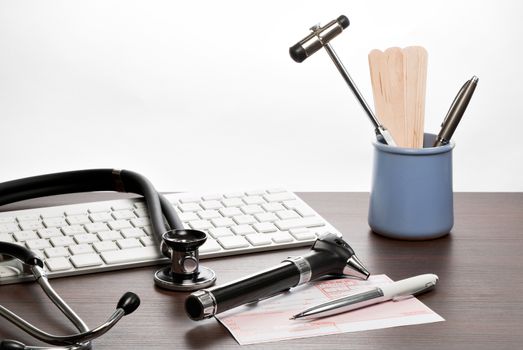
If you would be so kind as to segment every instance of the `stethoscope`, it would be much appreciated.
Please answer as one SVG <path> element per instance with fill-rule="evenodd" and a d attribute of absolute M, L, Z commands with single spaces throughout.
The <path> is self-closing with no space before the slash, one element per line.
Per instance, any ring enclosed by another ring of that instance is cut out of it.
<path fill-rule="evenodd" d="M 145 200 L 153 230 L 161 245 L 162 253 L 171 259 L 171 264 L 157 271 L 154 276 L 155 284 L 160 287 L 172 290 L 189 291 L 207 287 L 213 284 L 217 278 L 214 271 L 199 264 L 198 248 L 206 241 L 206 234 L 200 231 L 184 229 L 183 225 L 170 202 L 161 194 L 157 192 L 151 183 L 140 174 L 126 170 L 104 169 L 92 169 L 44 175 L 0 183 L 0 205 L 32 198 L 79 192 L 104 191 L 128 192 L 142 195 Z M 65 349 L 76 350 L 93 348 L 91 341 L 107 332 L 125 315 L 130 314 L 138 308 L 140 300 L 136 294 L 128 292 L 121 297 L 114 312 L 104 324 L 90 330 L 82 320 L 53 289 L 47 279 L 43 261 L 32 251 L 16 244 L 0 242 L 0 257 L 5 256 L 19 260 L 27 271 L 32 273 L 36 282 L 40 285 L 44 292 L 61 311 L 75 326 L 79 330 L 77 334 L 62 336 L 47 333 L 21 318 L 8 309 L 0 305 L 0 315 L 35 338 L 54 346 L 50 347 L 28 346 L 15 340 L 4 340 L 0 342 L 0 350 L 44 349 L 53 350 Z"/>

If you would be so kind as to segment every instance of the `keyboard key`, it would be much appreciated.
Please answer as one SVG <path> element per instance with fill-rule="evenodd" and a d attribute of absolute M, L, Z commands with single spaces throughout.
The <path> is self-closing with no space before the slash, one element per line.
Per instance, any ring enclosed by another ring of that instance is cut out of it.
<path fill-rule="evenodd" d="M 135 248 L 130 249 L 113 251 L 103 252 L 102 251 L 101 256 L 105 263 L 110 265 L 115 264 L 119 264 L 138 261 L 144 261 L 162 258 L 164 257 L 160 252 L 158 247 L 154 246 L 147 247 Z"/>
<path fill-rule="evenodd" d="M 235 224 L 235 222 L 230 218 L 219 218 L 215 219 L 212 219 L 211 222 L 215 227 L 229 227 Z"/>
<path fill-rule="evenodd" d="M 71 215 L 73 216 L 68 216 L 66 219 L 69 224 L 72 225 L 79 225 L 91 223 L 91 222 L 88 216 L 86 215 Z"/>
<path fill-rule="evenodd" d="M 283 203 L 286 208 L 295 210 L 297 212 L 303 217 L 313 216 L 316 215 L 314 211 L 309 207 L 308 207 L 299 201 L 297 200 L 293 200 L 291 201 L 287 201 Z"/>
<path fill-rule="evenodd" d="M 132 226 L 128 221 L 124 220 L 117 220 L 115 221 L 111 221 L 107 223 L 109 227 L 113 230 L 120 230 L 126 228 L 132 228 Z"/>
<path fill-rule="evenodd" d="M 293 210 L 284 210 L 276 212 L 276 214 L 279 218 L 284 220 L 287 219 L 291 219 L 298 218 L 301 216 Z"/>
<path fill-rule="evenodd" d="M 38 249 L 43 249 L 51 246 L 48 240 L 44 239 L 35 239 L 33 240 L 28 240 L 27 239 L 26 244 L 29 249 L 35 250 Z"/>
<path fill-rule="evenodd" d="M 0 234 L 1 232 L 5 233 L 17 231 L 21 231 L 20 230 L 19 226 L 15 223 L 3 223 L 5 224 L 0 224 Z"/>
<path fill-rule="evenodd" d="M 58 227 L 67 226 L 67 222 L 66 222 L 65 218 L 61 217 L 56 217 L 54 218 L 46 218 L 42 221 L 45 227 L 49 228 Z"/>
<path fill-rule="evenodd" d="M 73 225 L 69 226 L 66 226 L 61 228 L 62 232 L 66 235 L 71 236 L 69 235 L 74 235 L 79 234 L 86 233 L 85 229 L 80 225 Z"/>
<path fill-rule="evenodd" d="M 211 200 L 219 200 L 223 197 L 219 194 L 211 194 L 209 195 L 205 195 L 202 197 L 204 201 Z"/>
<path fill-rule="evenodd" d="M 141 209 L 135 209 L 134 211 L 136 216 L 140 218 L 147 217 L 149 216 L 147 209 L 143 208 L 139 208 Z"/>
<path fill-rule="evenodd" d="M 187 197 L 183 198 L 180 198 L 180 203 L 197 203 L 201 201 L 200 197 Z"/>
<path fill-rule="evenodd" d="M 225 236 L 227 237 L 222 237 L 218 239 L 219 244 L 225 249 L 234 249 L 248 247 L 249 243 L 247 242 L 243 236 Z"/>
<path fill-rule="evenodd" d="M 285 243 L 292 242 L 293 240 L 293 239 L 289 233 L 285 232 L 278 232 L 280 233 L 275 233 L 270 235 L 272 240 L 276 243 Z"/>
<path fill-rule="evenodd" d="M 245 224 L 252 224 L 256 222 L 256 220 L 253 216 L 249 215 L 240 215 L 238 216 L 234 216 L 233 218 L 236 223 L 240 225 Z"/>
<path fill-rule="evenodd" d="M 285 192 L 286 192 L 286 190 L 282 188 L 272 188 L 274 189 L 269 189 L 266 191 L 270 194 Z"/>
<path fill-rule="evenodd" d="M 24 241 L 37 239 L 39 238 L 35 231 L 29 230 L 27 231 L 21 231 L 15 232 L 14 231 L 13 236 L 17 241 L 22 242 Z"/>
<path fill-rule="evenodd" d="M 150 220 L 149 218 L 139 217 L 141 218 L 131 219 L 131 223 L 134 227 L 138 227 L 138 228 L 150 225 Z"/>
<path fill-rule="evenodd" d="M 224 197 L 227 199 L 233 198 L 240 197 L 244 196 L 244 193 L 240 192 L 232 192 L 234 193 L 230 193 L 224 194 Z"/>
<path fill-rule="evenodd" d="M 281 210 L 283 210 L 286 208 L 280 203 L 265 203 L 267 204 L 262 204 L 262 208 L 267 211 L 269 212 L 273 212 Z"/>
<path fill-rule="evenodd" d="M 264 196 L 265 200 L 269 202 L 281 202 L 295 199 L 295 198 L 291 193 L 287 192 L 283 192 L 281 193 L 277 193 L 269 194 Z"/>
<path fill-rule="evenodd" d="M 142 236 L 144 237 L 140 237 L 140 242 L 145 246 L 154 246 L 158 245 L 156 241 L 153 237 L 147 236 Z"/>
<path fill-rule="evenodd" d="M 45 248 L 44 251 L 47 257 L 51 258 L 56 257 L 64 257 L 69 256 L 69 252 L 66 248 L 62 247 L 54 247 L 52 248 Z"/>
<path fill-rule="evenodd" d="M 44 228 L 43 223 L 40 221 L 22 221 L 24 222 L 20 222 L 19 225 L 22 230 L 36 230 L 40 228 Z"/>
<path fill-rule="evenodd" d="M 264 233 L 275 232 L 277 231 L 277 227 L 273 224 L 268 222 L 263 222 L 265 223 L 257 223 L 253 224 L 254 229 L 260 233 Z"/>
<path fill-rule="evenodd" d="M 222 200 L 222 204 L 227 207 L 236 207 L 241 206 L 244 204 L 243 201 L 239 198 L 227 198 Z"/>
<path fill-rule="evenodd" d="M 78 268 L 103 265 L 103 263 L 99 255 L 95 253 L 91 253 L 93 254 L 85 254 L 75 255 L 70 258 L 70 259 L 74 266 Z"/>
<path fill-rule="evenodd" d="M 223 208 L 219 209 L 219 213 L 225 217 L 230 217 L 238 215 L 241 215 L 242 213 L 239 208 L 235 207 L 226 207 L 228 208 Z"/>
<path fill-rule="evenodd" d="M 86 243 L 91 243 L 99 241 L 99 240 L 96 234 L 87 233 L 85 234 L 79 234 L 74 236 L 74 240 L 79 244 Z"/>
<path fill-rule="evenodd" d="M 97 242 L 93 243 L 93 248 L 99 253 L 106 251 L 118 250 L 118 246 L 112 241 L 103 241 L 101 242 Z"/>
<path fill-rule="evenodd" d="M 190 221 L 189 224 L 192 229 L 199 230 L 205 230 L 213 227 L 213 226 L 210 221 L 206 220 L 192 220 L 194 221 Z"/>
<path fill-rule="evenodd" d="M 120 211 L 115 211 L 111 214 L 115 220 L 126 220 L 134 218 L 136 218 L 136 217 L 133 211 L 129 210 L 118 210 Z"/>
<path fill-rule="evenodd" d="M 273 213 L 259 213 L 254 215 L 256 219 L 260 222 L 272 222 L 278 219 L 278 217 Z"/>
<path fill-rule="evenodd" d="M 325 222 L 321 218 L 317 217 L 309 217 L 305 218 L 301 218 L 284 220 L 278 220 L 273 223 L 281 230 L 284 231 L 294 228 L 307 227 L 317 227 L 324 226 Z"/>
<path fill-rule="evenodd" d="M 203 208 L 207 210 L 218 209 L 222 207 L 222 204 L 217 200 L 211 200 L 207 201 L 204 201 L 199 204 L 203 207 Z"/>
<path fill-rule="evenodd" d="M 199 252 L 202 253 L 207 253 L 219 251 L 221 250 L 221 247 L 215 240 L 211 239 L 207 239 L 207 241 L 199 248 Z"/>
<path fill-rule="evenodd" d="M 252 205 L 265 203 L 265 200 L 260 196 L 247 196 L 243 198 L 243 201 L 248 205 Z"/>
<path fill-rule="evenodd" d="M 61 236 L 57 237 L 52 237 L 50 240 L 51 244 L 55 247 L 70 246 L 68 245 L 74 244 L 72 237 L 68 236 Z"/>
<path fill-rule="evenodd" d="M 7 233 L 1 233 L 0 236 L 0 241 L 2 242 L 6 242 L 10 243 L 14 242 L 14 239 L 11 234 Z"/>
<path fill-rule="evenodd" d="M 121 210 L 128 210 L 133 209 L 134 205 L 132 203 L 126 202 L 119 202 L 121 203 L 116 203 L 111 206 L 112 210 L 116 211 Z"/>
<path fill-rule="evenodd" d="M 265 191 L 263 190 L 255 190 L 251 191 L 247 191 L 246 193 L 248 196 L 263 195 L 265 194 Z"/>
<path fill-rule="evenodd" d="M 202 219 L 210 220 L 211 219 L 216 218 L 220 218 L 221 216 L 219 212 L 215 210 L 206 210 L 198 212 L 198 216 Z"/>
<path fill-rule="evenodd" d="M 217 238 L 225 236 L 229 236 L 233 235 L 233 233 L 229 228 L 225 227 L 222 227 L 218 228 L 213 228 L 209 229 L 209 232 L 212 237 Z"/>
<path fill-rule="evenodd" d="M 54 272 L 55 271 L 59 271 L 68 270 L 72 268 L 72 266 L 68 259 L 64 257 L 57 257 L 55 258 L 49 258 L 45 260 L 45 263 L 50 271 Z"/>
<path fill-rule="evenodd" d="M 261 234 L 250 234 L 245 236 L 245 238 L 254 246 L 258 246 L 269 245 L 273 242 L 272 241 L 269 235 Z"/>
<path fill-rule="evenodd" d="M 63 236 L 62 232 L 57 228 L 49 228 L 45 229 L 38 229 L 37 232 L 41 239 L 42 238 L 48 238 L 60 236 Z"/>
<path fill-rule="evenodd" d="M 231 227 L 232 232 L 237 235 L 244 235 L 251 234 L 257 232 L 249 225 L 237 225 L 239 226 L 235 226 Z"/>
<path fill-rule="evenodd" d="M 40 217 L 40 215 L 38 214 L 21 214 L 23 215 L 18 215 L 17 218 L 16 218 L 19 223 L 21 222 L 28 221 L 39 221 Z"/>
<path fill-rule="evenodd" d="M 263 209 L 258 205 L 249 205 L 241 207 L 241 209 L 244 214 L 251 214 L 262 213 L 263 211 Z"/>
<path fill-rule="evenodd" d="M 15 217 L 0 217 L 0 224 L 13 223 L 17 220 L 16 219 Z"/>
<path fill-rule="evenodd" d="M 66 210 L 65 210 L 64 214 L 67 216 L 73 216 L 82 215 L 86 215 L 87 213 L 86 209 L 79 207 L 72 207 Z"/>
<path fill-rule="evenodd" d="M 183 204 L 181 204 L 177 207 L 183 212 L 192 212 L 199 211 L 203 208 L 196 203 L 187 203 Z"/>
<path fill-rule="evenodd" d="M 93 222 L 92 224 L 88 224 L 84 226 L 88 233 L 95 233 L 105 231 L 106 231 L 110 228 L 108 226 L 102 222 Z"/>
<path fill-rule="evenodd" d="M 122 239 L 122 235 L 117 231 L 104 231 L 102 232 L 98 232 L 97 234 L 101 241 L 112 241 L 120 239 Z"/>
<path fill-rule="evenodd" d="M 131 228 L 129 229 L 123 229 L 122 228 L 121 233 L 124 238 L 136 238 L 144 236 L 146 236 L 146 232 L 139 228 Z"/>
<path fill-rule="evenodd" d="M 182 213 L 178 214 L 178 216 L 182 222 L 188 222 L 194 220 L 198 220 L 199 218 L 196 213 L 197 212 L 188 212 L 186 213 Z"/>
<path fill-rule="evenodd" d="M 121 239 L 116 241 L 116 242 L 121 249 L 127 249 L 131 248 L 142 247 L 142 246 L 139 240 L 135 238 L 129 238 L 127 239 Z"/>
<path fill-rule="evenodd" d="M 70 245 L 69 248 L 70 252 L 74 255 L 92 253 L 93 251 L 91 245 L 87 244 L 77 244 L 75 245 Z"/>
<path fill-rule="evenodd" d="M 89 215 L 90 220 L 95 223 L 98 222 L 105 222 L 113 220 L 113 217 L 107 212 L 102 212 L 98 213 L 93 213 Z"/>

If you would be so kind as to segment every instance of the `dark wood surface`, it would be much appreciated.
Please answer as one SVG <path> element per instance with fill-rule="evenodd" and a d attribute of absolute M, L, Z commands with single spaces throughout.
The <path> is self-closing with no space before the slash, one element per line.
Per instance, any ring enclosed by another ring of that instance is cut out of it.
<path fill-rule="evenodd" d="M 419 296 L 421 300 L 444 318 L 445 322 L 277 342 L 243 347 L 250 349 L 400 349 L 520 349 L 523 343 L 523 193 L 455 193 L 455 224 L 451 234 L 439 239 L 420 242 L 410 242 L 388 239 L 370 232 L 367 222 L 368 193 L 301 193 L 300 196 L 343 233 L 346 239 L 373 274 L 386 274 L 394 280 L 429 272 L 439 274 L 440 282 L 435 291 Z M 190 321 L 184 314 L 183 302 L 187 294 L 164 291 L 154 287 L 152 276 L 155 266 L 51 280 L 54 287 L 84 319 L 91 327 L 103 322 L 112 311 L 120 295 L 129 289 L 140 295 L 143 303 L 134 314 L 123 319 L 115 328 L 95 342 L 95 349 L 228 349 L 240 347 L 226 330 L 214 319 L 201 322 Z M 48 331 L 61 333 L 74 330 L 34 283 L 0 286 L 0 303 Z M 309 249 L 303 248 L 233 257 L 203 260 L 203 264 L 215 269 L 219 284 L 276 264 L 289 255 L 301 255 Z M 32 201 L 5 207 L 1 210 L 76 201 L 115 198 L 112 194 L 93 194 Z M 33 345 L 34 340 L 0 318 L 0 338 L 17 339 Z"/>

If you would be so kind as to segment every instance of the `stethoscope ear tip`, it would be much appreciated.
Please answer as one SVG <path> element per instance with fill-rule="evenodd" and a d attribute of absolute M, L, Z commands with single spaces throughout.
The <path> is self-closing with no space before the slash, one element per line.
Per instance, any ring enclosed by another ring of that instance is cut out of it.
<path fill-rule="evenodd" d="M 124 312 L 125 315 L 128 315 L 135 311 L 139 306 L 140 304 L 140 298 L 134 293 L 130 292 L 126 292 L 120 299 L 117 304 L 117 308 L 121 308 Z M 0 350 L 4 350 L 1 347 Z"/>

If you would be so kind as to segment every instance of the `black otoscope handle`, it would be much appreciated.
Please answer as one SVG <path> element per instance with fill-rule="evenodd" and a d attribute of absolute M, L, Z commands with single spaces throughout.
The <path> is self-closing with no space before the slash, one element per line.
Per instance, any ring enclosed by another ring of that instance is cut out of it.
<path fill-rule="evenodd" d="M 348 263 L 354 258 L 359 263 L 351 247 L 335 234 L 327 234 L 317 240 L 307 255 L 284 260 L 281 264 L 235 281 L 230 282 L 224 285 L 198 291 L 191 294 L 186 301 L 186 312 L 191 319 L 198 320 L 211 317 L 217 314 L 241 305 L 262 299 L 267 298 L 306 282 L 329 275 L 351 275 L 366 279 L 369 274 L 362 265 L 359 271 L 355 269 Z"/>

